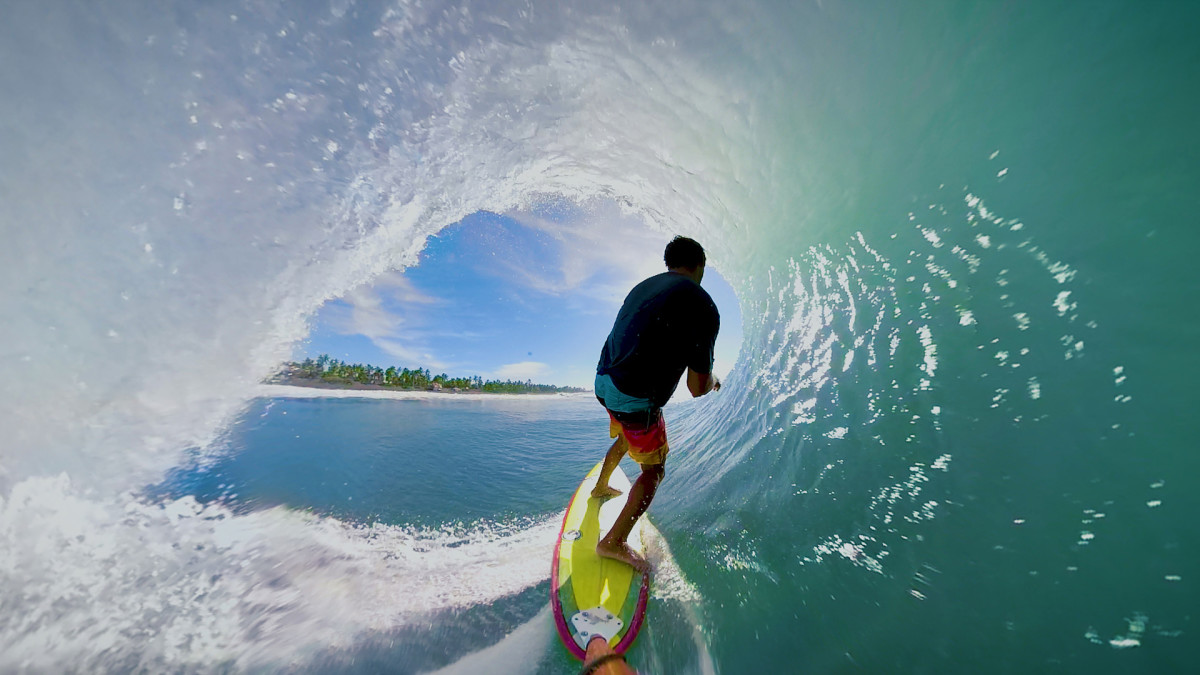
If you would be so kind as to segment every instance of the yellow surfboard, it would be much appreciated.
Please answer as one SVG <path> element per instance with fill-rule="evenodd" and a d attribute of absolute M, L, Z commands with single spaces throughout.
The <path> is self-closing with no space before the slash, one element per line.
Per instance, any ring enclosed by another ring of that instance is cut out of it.
<path fill-rule="evenodd" d="M 622 491 L 622 495 L 605 500 L 593 498 L 590 494 L 596 483 L 601 467 L 599 462 L 585 477 L 568 506 L 556 545 L 552 566 L 551 602 L 559 635 L 567 649 L 580 660 L 584 659 L 588 642 L 596 635 L 604 636 L 616 652 L 623 653 L 630 647 L 643 624 L 649 587 L 649 574 L 637 573 L 629 564 L 595 555 L 595 549 L 598 541 L 611 527 L 624 506 L 631 487 L 628 479 L 618 465 L 609 482 L 610 486 Z M 635 524 L 627 541 L 633 550 L 644 556 L 643 517 Z"/>

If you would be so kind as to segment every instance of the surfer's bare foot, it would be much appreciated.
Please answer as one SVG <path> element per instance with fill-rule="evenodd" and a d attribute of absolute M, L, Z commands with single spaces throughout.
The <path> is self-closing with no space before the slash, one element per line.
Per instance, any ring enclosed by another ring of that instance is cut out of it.
<path fill-rule="evenodd" d="M 606 499 L 618 496 L 624 493 L 619 490 L 610 486 L 606 486 L 602 487 L 598 486 L 592 490 L 591 495 L 593 498 Z"/>
<path fill-rule="evenodd" d="M 612 559 L 627 563 L 637 571 L 643 573 L 650 571 L 650 564 L 646 559 L 635 552 L 624 542 L 615 545 L 609 544 L 602 540 L 597 545 L 596 552 L 598 556 Z"/>

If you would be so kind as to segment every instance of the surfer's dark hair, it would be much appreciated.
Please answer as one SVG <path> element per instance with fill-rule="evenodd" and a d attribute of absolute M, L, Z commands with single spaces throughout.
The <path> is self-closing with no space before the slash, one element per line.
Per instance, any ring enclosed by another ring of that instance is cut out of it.
<path fill-rule="evenodd" d="M 694 240 L 683 236 L 677 236 L 668 243 L 664 252 L 664 260 L 668 269 L 681 268 L 694 269 L 706 264 L 706 258 L 704 250 L 700 244 Z"/>

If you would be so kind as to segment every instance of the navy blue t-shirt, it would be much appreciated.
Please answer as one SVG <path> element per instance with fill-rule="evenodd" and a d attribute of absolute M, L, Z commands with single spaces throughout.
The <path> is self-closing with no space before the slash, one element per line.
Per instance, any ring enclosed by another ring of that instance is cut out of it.
<path fill-rule="evenodd" d="M 597 369 L 599 375 L 608 374 L 621 392 L 630 396 L 647 399 L 660 408 L 669 400 L 685 370 L 689 368 L 703 374 L 710 373 L 713 365 L 713 348 L 719 328 L 719 313 L 709 294 L 690 278 L 676 272 L 666 272 L 649 278 L 635 286 L 626 298 L 602 350 Z"/>

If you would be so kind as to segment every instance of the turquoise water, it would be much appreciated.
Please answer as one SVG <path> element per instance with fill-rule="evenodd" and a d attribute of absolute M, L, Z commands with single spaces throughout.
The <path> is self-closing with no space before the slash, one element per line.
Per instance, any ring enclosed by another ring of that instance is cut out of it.
<path fill-rule="evenodd" d="M 668 548 L 650 628 L 634 655 L 647 672 L 1191 672 L 1199 507 L 1195 452 L 1197 236 L 1199 13 L 1192 3 L 680 3 L 368 4 L 338 3 L 10 3 L 0 24 L 0 316 L 0 426 L 7 430 L 0 469 L 0 670 L 243 671 L 470 668 L 534 658 L 542 672 L 566 672 L 543 612 L 547 568 L 539 563 L 555 534 L 555 502 L 606 443 L 590 401 L 565 402 L 534 414 L 514 403 L 264 400 L 255 384 L 290 354 L 320 304 L 388 271 L 415 264 L 427 237 L 475 212 L 521 211 L 553 199 L 626 212 L 652 229 L 697 237 L 741 300 L 743 351 L 719 397 L 671 407 L 673 465 L 651 514 Z M 491 453 L 435 463 L 430 444 L 475 452 L 479 432 L 528 447 L 509 464 Z M 524 456 L 545 447 L 562 451 L 537 463 Z M 461 496 L 467 474 L 480 489 Z"/>
<path fill-rule="evenodd" d="M 526 401 L 501 397 L 479 401 L 320 399 L 271 399 L 254 403 L 212 460 L 177 470 L 164 485 L 177 493 L 193 494 L 203 501 L 224 500 L 247 510 L 283 504 L 354 522 L 382 521 L 432 527 L 445 523 L 541 516 L 561 512 L 580 481 L 581 458 L 595 464 L 595 445 L 606 445 L 607 417 L 591 397 L 538 396 Z"/>

